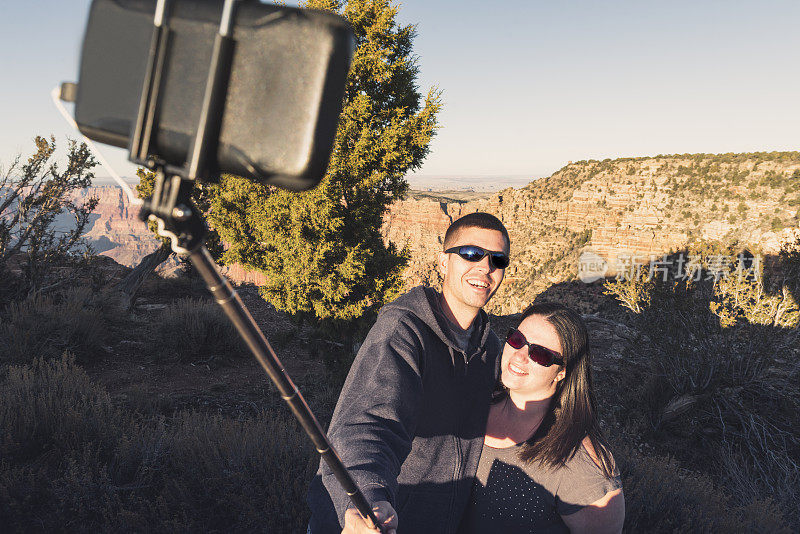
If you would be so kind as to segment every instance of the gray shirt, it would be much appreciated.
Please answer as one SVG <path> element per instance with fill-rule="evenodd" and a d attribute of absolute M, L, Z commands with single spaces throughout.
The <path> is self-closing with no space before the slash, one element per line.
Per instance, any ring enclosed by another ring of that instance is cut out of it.
<path fill-rule="evenodd" d="M 456 324 L 448 318 L 441 305 L 441 294 L 439 294 L 435 302 L 433 309 L 435 314 L 439 316 L 448 327 L 451 338 L 461 350 L 464 353 L 471 353 L 473 348 L 477 346 L 478 339 L 473 339 L 480 330 L 476 325 L 482 322 L 482 316 L 477 316 L 466 330 L 462 329 Z"/>
<path fill-rule="evenodd" d="M 525 463 L 518 456 L 521 444 L 510 447 L 499 449 L 484 445 L 480 459 L 472 495 L 459 532 L 469 534 L 502 532 L 506 534 L 523 533 L 568 533 L 569 531 L 560 516 L 572 514 L 603 497 L 606 493 L 622 487 L 618 473 L 611 479 L 606 478 L 600 468 L 591 458 L 582 445 L 578 451 L 563 467 L 555 468 L 544 467 L 539 462 Z"/>
<path fill-rule="evenodd" d="M 449 321 L 450 331 L 458 345 L 464 353 L 468 353 L 470 348 L 471 348 L 475 345 L 471 343 L 473 334 L 477 329 L 475 327 L 476 318 L 467 330 L 463 330 L 458 326 Z"/>

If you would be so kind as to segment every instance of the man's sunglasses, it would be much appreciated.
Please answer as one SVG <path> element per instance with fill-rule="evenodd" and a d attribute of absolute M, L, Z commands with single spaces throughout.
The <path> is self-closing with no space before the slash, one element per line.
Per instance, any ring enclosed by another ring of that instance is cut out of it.
<path fill-rule="evenodd" d="M 457 247 L 453 247 L 444 251 L 446 253 L 457 253 L 463 259 L 470 262 L 476 262 L 481 261 L 488 253 L 490 260 L 490 264 L 497 269 L 504 269 L 508 266 L 510 261 L 508 255 L 503 252 L 495 251 L 489 251 L 477 246 L 471 245 L 465 245 Z"/>
<path fill-rule="evenodd" d="M 528 350 L 528 356 L 536 363 L 545 367 L 548 367 L 555 363 L 560 366 L 564 365 L 563 360 L 560 354 L 549 349 L 533 343 L 528 343 L 523 334 L 518 329 L 512 329 L 507 333 L 506 341 L 513 349 L 520 349 L 527 344 Z"/>

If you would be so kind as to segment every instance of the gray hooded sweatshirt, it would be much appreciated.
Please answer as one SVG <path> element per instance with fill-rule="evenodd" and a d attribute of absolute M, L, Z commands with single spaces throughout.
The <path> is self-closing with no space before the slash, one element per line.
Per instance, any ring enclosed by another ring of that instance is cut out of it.
<path fill-rule="evenodd" d="M 369 502 L 388 501 L 398 513 L 398 534 L 423 533 L 445 534 L 455 532 L 468 502 L 481 451 L 491 394 L 498 374 L 498 358 L 502 345 L 490 329 L 487 315 L 482 310 L 476 320 L 470 354 L 465 354 L 457 343 L 438 304 L 438 292 L 420 285 L 383 308 L 354 360 L 336 406 L 328 433 L 331 442 Z M 309 488 L 308 501 L 312 514 L 310 525 L 312 534 L 340 533 L 350 500 L 326 464 L 322 463 Z"/>

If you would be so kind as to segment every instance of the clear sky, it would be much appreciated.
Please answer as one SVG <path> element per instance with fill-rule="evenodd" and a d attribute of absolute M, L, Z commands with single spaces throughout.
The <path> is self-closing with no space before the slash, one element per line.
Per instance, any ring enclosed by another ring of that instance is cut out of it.
<path fill-rule="evenodd" d="M 407 0 L 400 6 L 399 21 L 418 25 L 415 47 L 421 69 L 419 83 L 423 91 L 436 84 L 443 92 L 442 128 L 433 142 L 431 153 L 418 175 L 548 175 L 571 160 L 666 153 L 800 150 L 800 1 L 770 1 L 539 1 Z M 4 77 L 0 103 L 0 160 L 6 167 L 15 153 L 30 154 L 34 135 L 54 133 L 62 143 L 66 135 L 75 137 L 50 101 L 49 90 L 63 80 L 76 80 L 79 48 L 89 4 L 89 0 L 5 0 L 0 27 L 1 65 Z M 122 149 L 103 149 L 122 175 L 133 174 Z"/>

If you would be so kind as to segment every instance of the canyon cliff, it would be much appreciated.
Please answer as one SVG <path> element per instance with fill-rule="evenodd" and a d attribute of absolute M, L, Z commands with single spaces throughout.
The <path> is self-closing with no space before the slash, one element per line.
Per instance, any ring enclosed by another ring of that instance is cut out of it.
<path fill-rule="evenodd" d="M 615 276 L 630 260 L 641 264 L 700 242 L 720 242 L 765 255 L 776 255 L 782 243 L 797 236 L 800 201 L 800 152 L 709 155 L 705 154 L 662 156 L 570 163 L 549 177 L 536 180 L 521 189 L 507 189 L 483 199 L 466 202 L 449 202 L 428 198 L 411 199 L 396 203 L 387 214 L 383 229 L 385 237 L 401 246 L 408 245 L 411 256 L 405 279 L 408 285 L 424 282 L 435 285 L 440 281 L 435 268 L 435 252 L 441 251 L 441 237 L 450 222 L 467 213 L 486 210 L 502 220 L 510 233 L 512 262 L 506 273 L 506 280 L 489 306 L 492 313 L 517 313 L 540 292 L 558 282 L 576 278 L 581 252 L 592 251 L 606 263 L 605 276 Z"/>
<path fill-rule="evenodd" d="M 521 189 L 509 189 L 467 202 L 414 193 L 392 205 L 385 217 L 382 231 L 384 238 L 410 250 L 410 261 L 404 277 L 407 286 L 424 283 L 436 286 L 440 280 L 434 264 L 445 229 L 452 221 L 467 213 L 486 210 L 502 220 L 510 232 L 512 262 L 507 270 L 505 282 L 491 304 L 490 312 L 506 314 L 519 311 L 543 290 L 556 283 L 577 277 L 580 253 L 591 250 L 605 262 L 605 276 L 612 276 L 631 258 L 640 263 L 697 242 L 716 241 L 746 247 L 753 253 L 776 254 L 782 243 L 797 233 L 800 202 L 800 152 L 674 155 L 571 163 L 548 177 L 537 179 Z M 87 236 L 97 251 L 131 267 L 160 243 L 150 234 L 118 187 L 95 187 L 82 194 L 99 196 L 95 219 Z M 225 270 L 236 281 L 258 282 L 262 276 L 232 265 Z"/>

